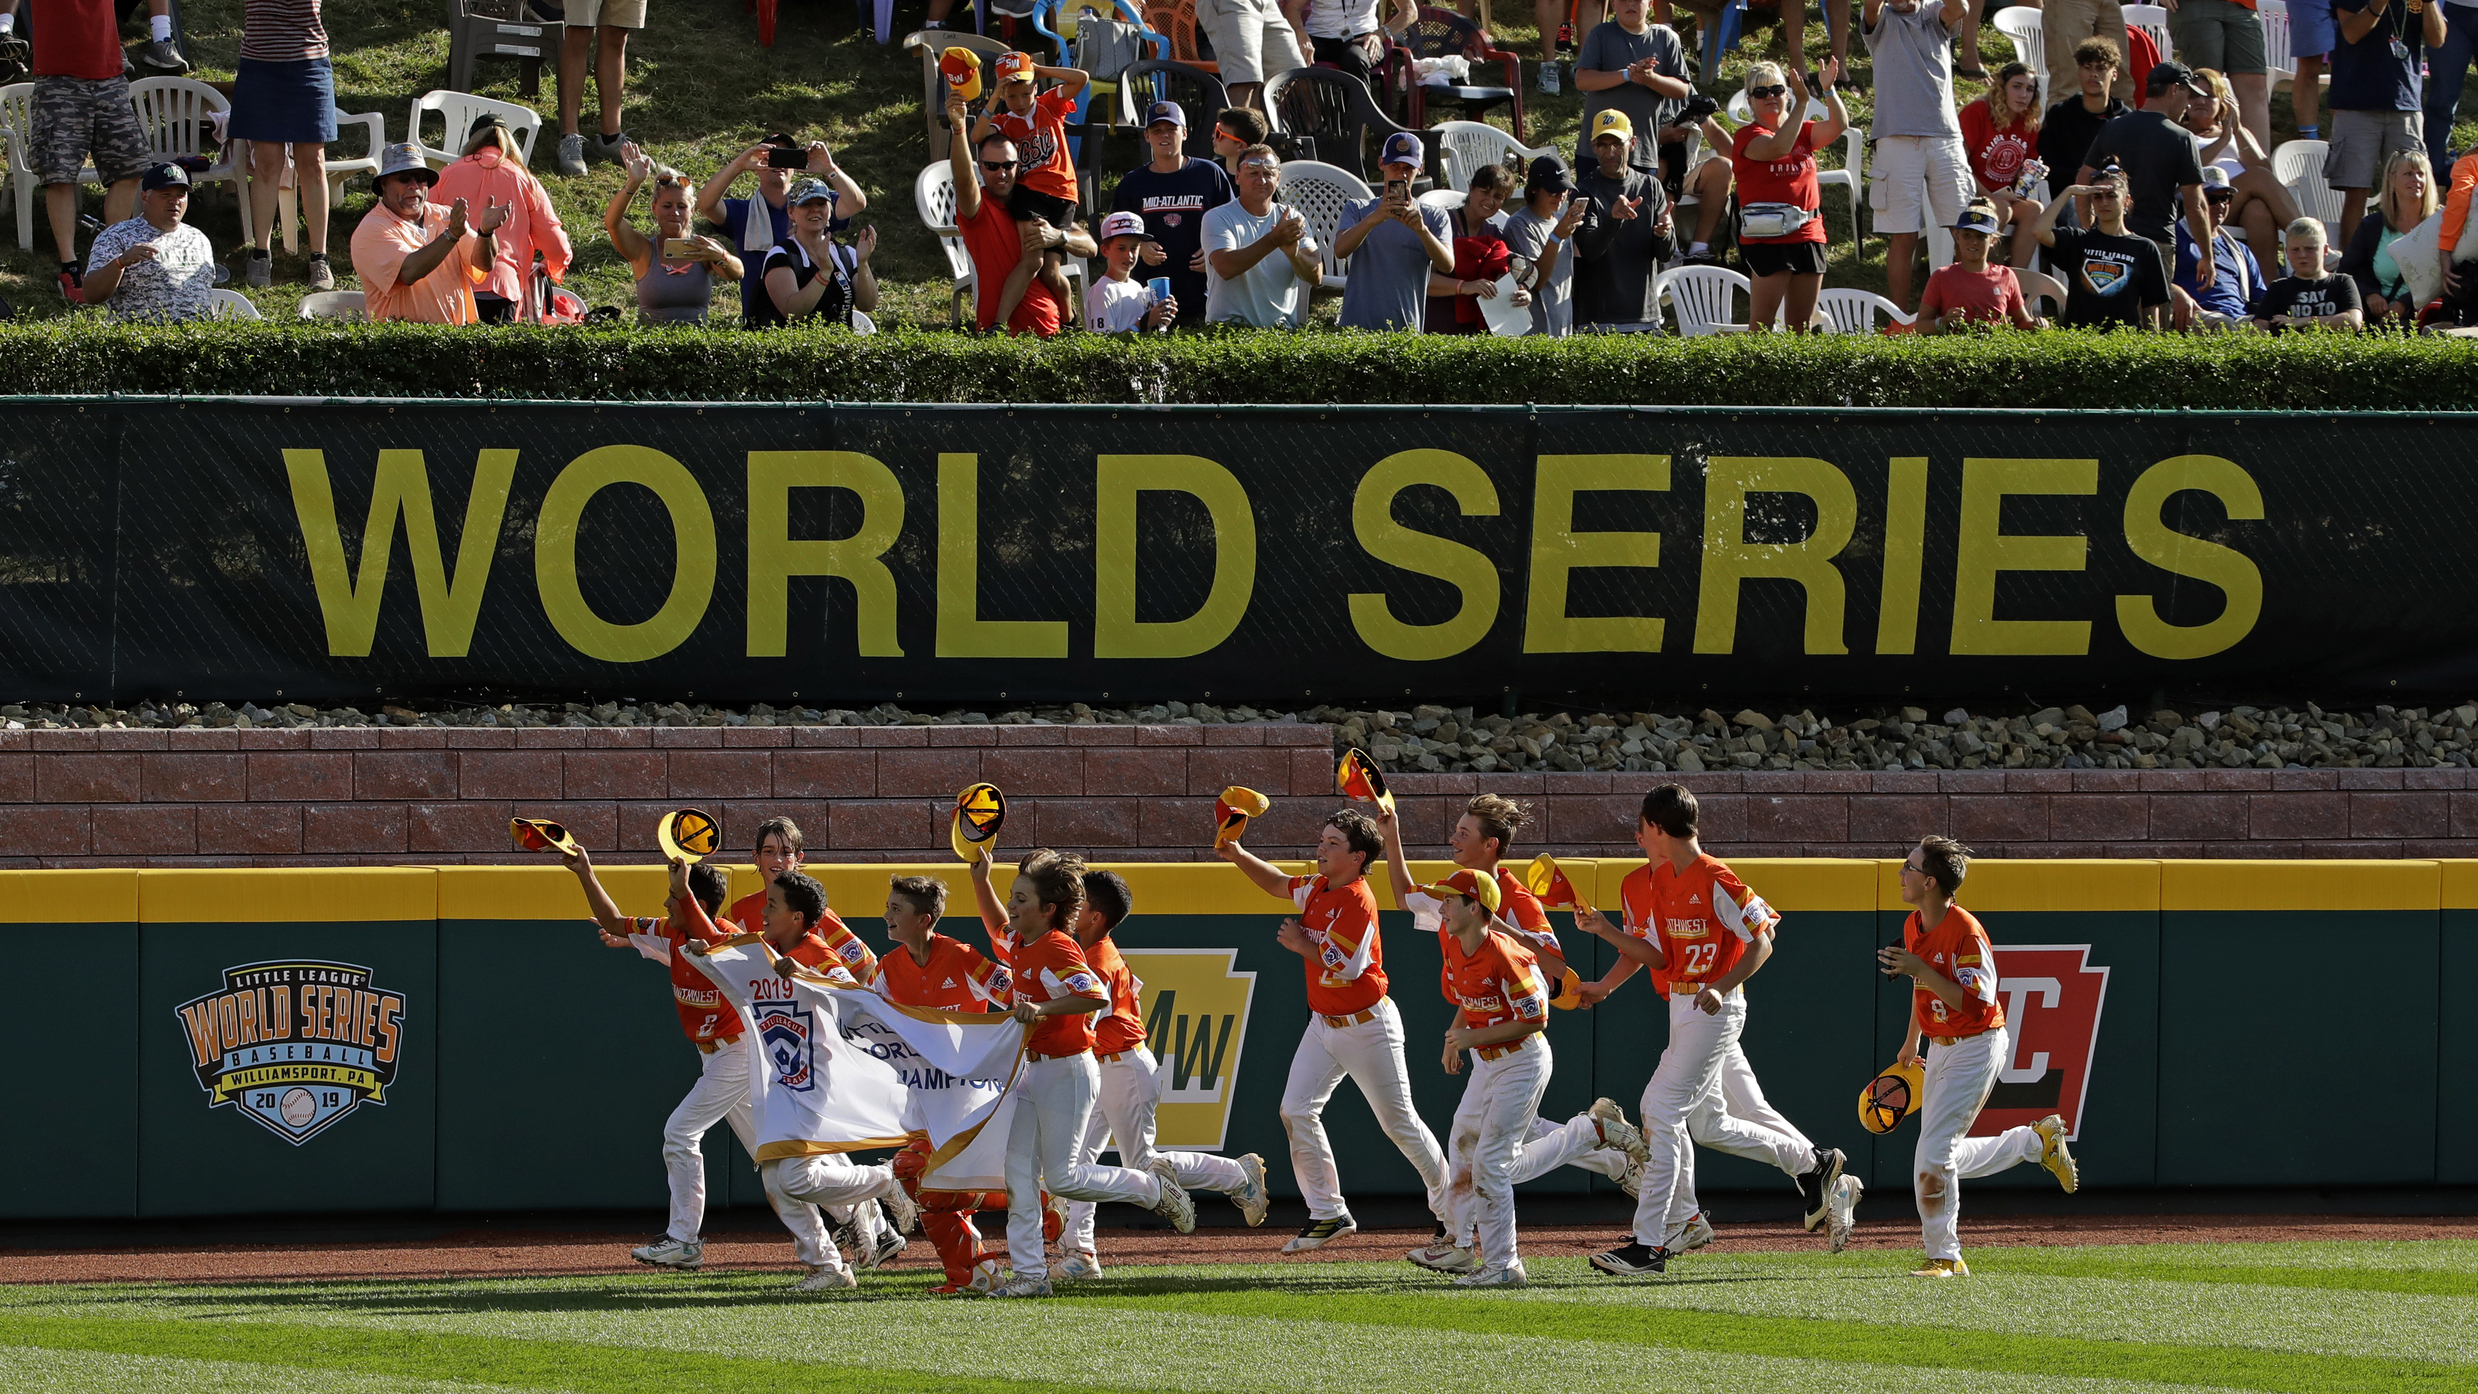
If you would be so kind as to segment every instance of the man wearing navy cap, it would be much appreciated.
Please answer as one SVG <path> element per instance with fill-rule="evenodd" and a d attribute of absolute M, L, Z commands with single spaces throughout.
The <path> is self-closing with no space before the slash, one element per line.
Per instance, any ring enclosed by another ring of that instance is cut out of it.
<path fill-rule="evenodd" d="M 1344 297 L 1338 322 L 1341 327 L 1422 332 L 1430 273 L 1451 276 L 1455 264 L 1449 244 L 1450 225 L 1443 211 L 1414 202 L 1408 187 L 1421 168 L 1422 148 L 1417 136 L 1405 131 L 1388 136 L 1381 152 L 1382 192 L 1374 199 L 1345 201 L 1335 242 L 1336 257 L 1346 260 Z"/>
<path fill-rule="evenodd" d="M 1205 213 L 1233 199 L 1232 180 L 1219 163 L 1185 155 L 1186 117 L 1176 102 L 1158 101 L 1147 110 L 1145 135 L 1151 159 L 1119 180 L 1111 210 L 1140 214 L 1151 242 L 1144 245 L 1140 259 L 1144 275 L 1167 275 L 1178 307 L 1178 324 L 1202 325 L 1207 303 L 1207 279 L 1202 237 Z"/>
<path fill-rule="evenodd" d="M 192 182 L 179 164 L 162 163 L 149 166 L 141 175 L 138 215 L 103 230 L 94 241 L 83 284 L 86 304 L 108 304 L 117 317 L 168 323 L 210 317 L 215 258 L 206 234 L 182 221 Z"/>

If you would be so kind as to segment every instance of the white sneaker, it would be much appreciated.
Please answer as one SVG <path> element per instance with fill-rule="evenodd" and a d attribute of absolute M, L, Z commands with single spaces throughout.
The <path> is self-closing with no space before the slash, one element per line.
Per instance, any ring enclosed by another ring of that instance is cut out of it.
<path fill-rule="evenodd" d="M 1539 91 L 1545 94 L 1558 94 L 1561 89 L 1558 61 L 1552 60 L 1541 64 L 1539 70 L 1538 85 Z"/>
<path fill-rule="evenodd" d="M 1705 1215 L 1699 1211 L 1690 1216 L 1676 1244 L 1670 1246 L 1673 1253 L 1681 1253 L 1701 1249 L 1712 1243 L 1715 1237 L 1715 1230 Z"/>
<path fill-rule="evenodd" d="M 797 1292 L 808 1292 L 857 1288 L 857 1277 L 847 1268 L 818 1266 L 811 1269 L 804 1277 L 792 1284 L 790 1290 Z"/>
<path fill-rule="evenodd" d="M 1356 1223 L 1349 1215 L 1326 1219 L 1314 1219 L 1283 1247 L 1282 1253 L 1292 1253 L 1313 1250 L 1357 1233 Z"/>
<path fill-rule="evenodd" d="M 1261 1226 L 1269 1205 L 1269 1194 L 1266 1187 L 1264 1165 L 1260 1155 L 1251 1153 L 1238 1158 L 1238 1162 L 1245 1175 L 1241 1188 L 1227 1193 L 1232 1201 L 1241 1209 L 1245 1223 L 1251 1227 Z"/>
<path fill-rule="evenodd" d="M 1408 1262 L 1434 1272 L 1453 1274 L 1466 1274 L 1474 1271 L 1476 1263 L 1471 1249 L 1441 1243 L 1410 1251 L 1405 1256 Z"/>
<path fill-rule="evenodd" d="M 1080 1280 L 1100 1277 L 1103 1271 L 1096 1254 L 1084 1251 L 1070 1250 L 1055 1271 L 1057 1278 Z"/>
<path fill-rule="evenodd" d="M 1587 1113 L 1598 1126 L 1603 1146 L 1615 1148 L 1626 1153 L 1635 1169 L 1640 1169 L 1648 1160 L 1648 1144 L 1640 1130 L 1626 1119 L 1622 1106 L 1612 1099 L 1604 1097 L 1596 1100 Z"/>
<path fill-rule="evenodd" d="M 991 1291 L 989 1295 L 995 1298 L 1046 1298 L 1053 1295 L 1052 1286 L 1046 1278 L 1028 1278 L 1018 1277 Z"/>
<path fill-rule="evenodd" d="M 1177 1180 L 1175 1169 L 1167 1159 L 1157 1158 L 1149 1167 L 1159 1184 L 1161 1195 L 1154 1207 L 1155 1212 L 1169 1219 L 1175 1231 L 1182 1234 L 1192 1233 L 1195 1227 L 1195 1213 L 1193 1201 Z"/>
<path fill-rule="evenodd" d="M 554 170 L 565 177 L 581 177 L 587 172 L 585 162 L 583 137 L 577 134 L 567 134 L 560 138 L 554 157 Z"/>
<path fill-rule="evenodd" d="M 918 1229 L 920 1212 L 916 1203 L 900 1184 L 880 1198 L 896 1235 L 910 1234 Z"/>
<path fill-rule="evenodd" d="M 1518 1260 L 1503 1267 L 1483 1268 L 1456 1278 L 1453 1285 L 1468 1288 L 1522 1288 L 1528 1285 L 1527 1274 Z"/>
<path fill-rule="evenodd" d="M 641 1263 L 691 1272 L 699 1271 L 702 1259 L 702 1242 L 682 1241 L 666 1236 L 653 1244 L 632 1249 L 631 1257 Z"/>
<path fill-rule="evenodd" d="M 1843 1251 L 1854 1229 L 1856 1207 L 1863 1195 L 1864 1183 L 1855 1176 L 1846 1172 L 1837 1179 L 1827 1216 L 1828 1252 L 1838 1253 Z"/>

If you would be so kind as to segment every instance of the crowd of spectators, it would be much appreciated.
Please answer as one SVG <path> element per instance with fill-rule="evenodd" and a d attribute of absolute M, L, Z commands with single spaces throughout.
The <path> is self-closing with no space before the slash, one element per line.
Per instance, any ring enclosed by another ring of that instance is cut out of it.
<path fill-rule="evenodd" d="M 2182 0 L 2170 19 L 2178 57 L 2163 60 L 2114 0 L 2044 0 L 2046 107 L 2032 61 L 2007 63 L 1964 105 L 1953 83 L 1972 72 L 1982 0 L 1862 0 L 1815 71 L 1759 61 L 1746 72 L 1733 120 L 1697 88 L 1665 0 L 1611 0 L 1572 58 L 1584 119 L 1574 152 L 1468 172 L 1458 203 L 1418 197 L 1433 163 L 1418 135 L 1384 136 L 1371 197 L 1345 200 L 1327 230 L 1283 199 L 1283 163 L 1258 104 L 1266 75 L 1318 61 L 1368 80 L 1388 41 L 1417 19 L 1412 0 L 1200 0 L 1197 11 L 1235 105 L 1211 114 L 1213 160 L 1188 156 L 1189 113 L 1165 100 L 1144 111 L 1145 159 L 1096 200 L 1073 161 L 1068 123 L 1089 75 L 1006 52 L 978 109 L 952 86 L 945 105 L 954 230 L 976 273 L 975 328 L 1048 336 L 1070 328 L 1137 333 L 1219 324 L 1295 329 L 1337 268 L 1342 328 L 1427 333 L 1658 331 L 1665 271 L 1735 259 L 1747 278 L 1752 328 L 1818 329 L 1829 251 L 1819 160 L 1849 129 L 1840 56 L 1853 22 L 1873 65 L 1867 197 L 1873 230 L 1885 237 L 1887 296 L 1919 332 L 2042 327 L 2024 277 L 2044 260 L 2062 325 L 2142 329 L 2350 327 L 2470 319 L 2478 285 L 2460 268 L 2478 159 L 2446 165 L 2452 108 L 2478 39 L 2478 0 L 2304 0 L 2292 5 L 2302 134 L 2323 132 L 2307 60 L 2331 62 L 2327 182 L 2344 196 L 2334 228 L 2306 217 L 2271 165 L 2265 30 L 2244 0 Z M 570 177 L 607 158 L 625 172 L 602 227 L 631 274 L 640 323 L 710 323 L 718 284 L 737 285 L 741 325 L 865 324 L 878 302 L 875 227 L 850 228 L 869 198 L 824 143 L 769 135 L 698 185 L 639 150 L 621 123 L 628 36 L 645 25 L 645 0 L 567 0 L 554 172 Z M 64 295 L 135 319 L 207 316 L 218 267 L 204 236 L 185 222 L 189 175 L 151 156 L 131 110 L 114 0 L 44 0 L 32 9 L 30 156 L 43 180 Z M 388 147 L 350 246 L 369 318 L 481 324 L 538 317 L 578 251 L 504 121 L 484 115 L 439 172 L 411 145 Z M 331 288 L 323 150 L 337 130 L 322 0 L 246 0 L 230 127 L 270 186 L 290 168 L 305 207 L 311 290 Z M 105 186 L 106 225 L 86 257 L 76 256 L 77 175 L 90 159 Z M 273 200 L 253 200 L 246 282 L 269 285 Z M 1922 241 L 1942 236 L 1952 257 L 1913 295 Z M 163 21 L 144 53 L 150 66 L 185 66 Z M 600 98 L 596 129 L 580 128 L 588 71 Z M 1559 69 L 1548 39 L 1555 0 L 1540 0 L 1546 73 Z M 13 41 L 17 0 L 0 0 L 0 45 Z M 630 220 L 650 183 L 651 233 Z"/>

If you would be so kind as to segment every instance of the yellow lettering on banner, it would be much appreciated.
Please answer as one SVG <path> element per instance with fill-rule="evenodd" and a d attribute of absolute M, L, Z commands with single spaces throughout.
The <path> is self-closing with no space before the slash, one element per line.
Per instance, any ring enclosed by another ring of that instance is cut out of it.
<path fill-rule="evenodd" d="M 1803 588 L 1805 601 L 1804 653 L 1847 654 L 1843 632 L 1846 598 L 1844 579 L 1832 560 L 1851 542 L 1857 522 L 1857 493 L 1846 475 L 1826 461 L 1800 457 L 1713 457 L 1708 461 L 1704 545 L 1694 652 L 1727 654 L 1734 652 L 1740 585 L 1750 578 L 1792 579 Z M 1799 493 L 1815 501 L 1817 524 L 1806 540 L 1792 544 L 1752 543 L 1745 538 L 1746 501 L 1749 493 Z"/>
<path fill-rule="evenodd" d="M 1358 544 L 1376 561 L 1448 582 L 1461 594 L 1456 614 L 1437 624 L 1413 624 L 1397 619 L 1384 592 L 1351 593 L 1347 602 L 1356 633 L 1371 650 L 1395 660 L 1418 661 L 1448 658 L 1470 649 L 1484 638 L 1497 620 L 1501 598 L 1500 576 L 1494 561 L 1475 548 L 1400 525 L 1393 517 L 1393 502 L 1403 490 L 1421 484 L 1450 492 L 1463 516 L 1498 516 L 1501 502 L 1492 482 L 1475 462 L 1447 450 L 1419 449 L 1396 453 L 1376 463 L 1363 478 L 1353 500 L 1353 527 Z"/>
<path fill-rule="evenodd" d="M 1923 565 L 1928 457 L 1895 457 L 1889 461 L 1886 519 L 1876 654 L 1915 654 Z"/>
<path fill-rule="evenodd" d="M 2224 651 L 2247 636 L 2260 617 L 2263 598 L 2262 575 L 2253 560 L 2228 547 L 2175 531 L 2164 522 L 2163 509 L 2170 498 L 2182 490 L 2201 490 L 2219 497 L 2230 520 L 2259 520 L 2265 516 L 2261 492 L 2249 474 L 2233 462 L 2215 455 L 2186 455 L 2158 462 L 2138 478 L 2128 495 L 2123 514 L 2127 540 L 2134 555 L 2170 573 L 2208 583 L 2226 594 L 2222 615 L 2202 625 L 2180 626 L 2166 623 L 2150 595 L 2118 595 L 2115 606 L 2121 629 L 2136 649 L 2158 658 L 2199 659 Z"/>
<path fill-rule="evenodd" d="M 1228 638 L 1242 620 L 1252 595 L 1257 566 L 1257 533 L 1250 499 L 1237 477 L 1216 461 L 1188 455 L 1102 455 L 1097 458 L 1096 567 L 1094 650 L 1095 658 L 1180 658 L 1206 653 Z M 1213 533 L 1214 575 L 1202 608 L 1184 620 L 1147 622 L 1135 619 L 1138 495 L 1146 490 L 1185 492 L 1205 503 Z"/>
<path fill-rule="evenodd" d="M 612 444 L 577 457 L 555 478 L 540 507 L 535 544 L 537 585 L 546 616 L 563 639 L 585 656 L 608 662 L 638 662 L 660 657 L 686 641 L 704 616 L 711 598 L 718 559 L 712 511 L 694 476 L 674 458 L 648 447 Z M 620 484 L 637 484 L 653 491 L 669 511 L 675 552 L 672 587 L 664 604 L 651 618 L 635 624 L 615 624 L 595 614 L 583 596 L 576 566 L 577 533 L 585 507 L 602 489 Z"/>
<path fill-rule="evenodd" d="M 2006 495 L 2086 495 L 2097 493 L 2097 460 L 1966 458 L 1964 464 L 1960 527 L 1950 651 L 1956 655 L 2082 655 L 2088 653 L 2091 624 L 2086 620 L 2004 620 L 1993 616 L 1996 576 L 2005 571 L 2083 571 L 2087 559 L 2088 539 L 2081 535 L 2007 535 L 2001 531 L 2001 507 Z"/>
<path fill-rule="evenodd" d="M 367 657 L 372 648 L 399 512 L 403 518 L 429 658 L 466 657 L 498 541 L 517 457 L 516 450 L 479 450 L 451 581 L 445 567 L 422 450 L 380 450 L 360 549 L 358 581 L 347 567 L 324 451 L 286 449 L 283 453 L 312 580 L 333 657 Z"/>
<path fill-rule="evenodd" d="M 897 641 L 897 594 L 894 576 L 885 559 L 899 538 L 904 516 L 904 497 L 891 469 L 869 455 L 846 451 L 751 451 L 748 455 L 748 572 L 746 654 L 751 657 L 782 657 L 787 653 L 788 585 L 793 576 L 830 576 L 849 582 L 854 590 L 858 653 L 863 656 L 903 656 Z M 843 488 L 857 495 L 863 508 L 853 534 L 839 539 L 793 539 L 789 536 L 791 490 L 798 488 Z"/>
<path fill-rule="evenodd" d="M 1646 616 L 1574 617 L 1567 613 L 1570 572 L 1581 567 L 1658 568 L 1660 535 L 1656 532 L 1573 532 L 1574 495 L 1594 491 L 1667 491 L 1671 484 L 1669 455 L 1545 455 L 1537 457 L 1531 562 L 1524 647 L 1526 653 L 1658 652 L 1664 639 L 1665 620 Z"/>
<path fill-rule="evenodd" d="M 938 495 L 937 657 L 946 658 L 1066 658 L 1068 651 L 1068 625 L 1062 621 L 989 621 L 978 618 L 978 467 L 976 454 L 942 453 L 939 458 Z"/>

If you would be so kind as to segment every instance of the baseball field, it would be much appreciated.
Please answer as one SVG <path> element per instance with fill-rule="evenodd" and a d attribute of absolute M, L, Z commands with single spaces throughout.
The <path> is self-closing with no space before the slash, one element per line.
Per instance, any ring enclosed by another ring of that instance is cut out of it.
<path fill-rule="evenodd" d="M 2434 1226 L 2354 1227 L 2343 1238 L 2232 1242 L 2057 1243 L 2067 1235 L 2005 1235 L 2039 1242 L 1972 1246 L 1970 1280 L 1920 1281 L 1905 1276 L 1918 1257 L 1888 1225 L 1846 1254 L 1729 1243 L 1680 1263 L 1665 1280 L 1615 1281 L 1590 1273 L 1573 1242 L 1530 1259 L 1531 1289 L 1460 1293 L 1390 1257 L 1392 1235 L 1363 1235 L 1347 1259 L 1313 1262 L 1126 1262 L 1037 1304 L 928 1299 L 934 1268 L 914 1262 L 865 1276 L 857 1293 L 827 1297 L 786 1293 L 783 1272 L 635 1273 L 200 1283 L 45 1283 L 0 1287 L 0 1387 L 12 1391 L 276 1391 L 423 1394 L 511 1389 L 630 1394 L 676 1391 L 1323 1390 L 1424 1394 L 1442 1390 L 1912 1391 L 2361 1390 L 2478 1389 L 2478 1239 L 2456 1223 L 2452 1238 L 2380 1239 L 2374 1233 L 2438 1233 Z M 440 1272 L 466 1261 L 526 1264 L 516 1249 L 426 1250 Z M 2092 1229 L 2098 1239 L 2233 1232 L 2117 1222 Z M 359 1256 L 303 1254 L 300 1272 L 352 1271 Z M 281 1272 L 281 1258 L 262 1254 L 236 1271 Z"/>

